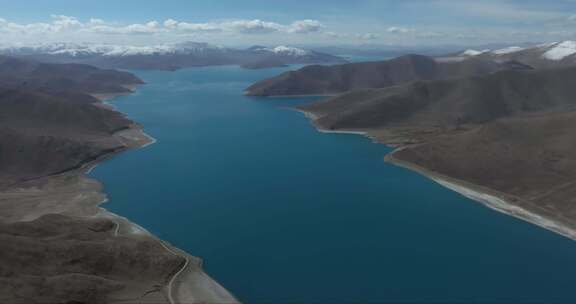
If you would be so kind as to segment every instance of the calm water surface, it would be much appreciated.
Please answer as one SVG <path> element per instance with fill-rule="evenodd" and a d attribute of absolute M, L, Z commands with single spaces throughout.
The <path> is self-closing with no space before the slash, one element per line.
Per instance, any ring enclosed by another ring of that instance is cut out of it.
<path fill-rule="evenodd" d="M 115 102 L 119 109 L 145 126 L 147 132 L 158 139 L 158 143 L 147 148 L 123 154 L 97 167 L 92 175 L 104 182 L 111 200 L 105 207 L 142 225 L 157 235 L 194 255 L 204 258 L 206 271 L 245 303 L 365 303 L 369 302 L 464 303 L 474 302 L 489 303 L 576 303 L 576 243 L 539 228 L 485 208 L 412 172 L 386 164 L 382 159 L 389 149 L 360 136 L 318 133 L 302 115 L 285 107 L 315 100 L 314 98 L 262 99 L 242 96 L 242 90 L 252 82 L 279 73 L 282 69 L 252 71 L 231 67 L 211 67 L 169 72 L 135 72 L 148 83 L 131 96 L 118 98 Z"/>

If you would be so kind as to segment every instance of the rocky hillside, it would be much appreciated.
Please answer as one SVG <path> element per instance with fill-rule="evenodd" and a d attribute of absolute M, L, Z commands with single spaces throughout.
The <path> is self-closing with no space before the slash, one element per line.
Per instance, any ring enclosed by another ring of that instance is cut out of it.
<path fill-rule="evenodd" d="M 531 67 L 513 61 L 501 62 L 480 58 L 471 58 L 467 60 L 450 60 L 440 61 L 428 56 L 418 55 L 406 55 L 387 61 L 354 63 L 331 66 L 308 66 L 298 70 L 287 72 L 275 77 L 261 81 L 247 88 L 246 94 L 257 96 L 312 95 L 332 95 L 352 90 L 370 88 L 384 88 L 408 82 L 422 80 L 432 80 L 454 78 L 475 75 L 483 75 L 506 69 L 531 69 Z"/>
<path fill-rule="evenodd" d="M 49 64 L 0 56 L 0 215 L 0 240 L 3 249 L 0 253 L 0 303 L 124 303 L 129 302 L 166 303 L 164 287 L 174 273 L 184 265 L 185 259 L 168 251 L 158 240 L 144 233 L 134 234 L 127 226 L 111 216 L 97 217 L 98 205 L 103 198 L 97 183 L 82 176 L 76 169 L 87 163 L 125 149 L 128 145 L 116 135 L 118 131 L 131 129 L 136 125 L 123 115 L 102 106 L 90 93 L 125 93 L 126 88 L 143 82 L 132 74 L 76 64 Z"/>
<path fill-rule="evenodd" d="M 110 70 L 103 70 L 89 66 L 76 64 L 48 64 L 8 57 L 0 57 L 0 185 L 6 185 L 32 178 L 53 174 L 75 168 L 89 161 L 122 148 L 121 143 L 111 137 L 113 133 L 130 127 L 133 123 L 121 114 L 95 105 L 98 101 L 90 93 L 123 93 L 129 91 L 127 87 L 143 83 L 140 79 L 129 73 Z"/>
<path fill-rule="evenodd" d="M 144 83 L 140 79 L 129 73 L 112 70 L 105 70 L 82 64 L 57 64 L 43 63 L 32 60 L 26 60 L 5 56 L 0 56 L 0 87 L 6 88 L 8 87 L 26 90 L 37 90 L 41 89 L 53 91 L 69 91 L 85 93 L 116 93 L 129 92 L 128 87 Z"/>
<path fill-rule="evenodd" d="M 519 207 L 535 215 L 536 223 L 549 227 L 567 227 L 553 230 L 574 237 L 576 229 L 576 188 L 574 184 L 576 177 L 576 142 L 573 136 L 573 131 L 576 127 L 576 112 L 568 112 L 519 117 L 498 120 L 488 124 L 459 132 L 449 132 L 430 141 L 395 152 L 389 159 L 393 162 L 418 166 L 433 174 L 440 174 L 476 185 L 495 191 L 495 195 L 507 201 L 511 209 Z"/>
<path fill-rule="evenodd" d="M 134 123 L 117 112 L 85 102 L 82 98 L 77 102 L 73 97 L 19 89 L 0 89 L 0 186 L 11 185 L 22 181 L 58 173 L 79 167 L 84 164 L 123 148 L 123 145 L 112 137 L 113 132 L 128 128 Z"/>
<path fill-rule="evenodd" d="M 306 111 L 318 116 L 316 121 L 321 127 L 334 130 L 347 129 L 370 129 L 404 125 L 412 127 L 437 128 L 452 128 L 466 124 L 481 124 L 501 118 L 529 113 L 547 111 L 564 111 L 573 110 L 576 106 L 576 67 L 553 70 L 502 71 L 488 75 L 432 81 L 421 81 L 380 89 L 355 90 L 321 102 L 302 107 Z"/>
<path fill-rule="evenodd" d="M 122 236 L 114 237 L 115 223 L 106 219 L 82 219 L 56 214 L 42 216 L 34 221 L 11 223 L 0 223 L 0 240 L 4 249 L 0 253 L 0 302 L 17 304 L 52 303 L 92 303 L 96 304 L 113 303 L 153 303 L 145 301 L 144 296 L 158 290 L 170 276 L 174 270 L 182 266 L 185 260 L 169 253 L 155 240 L 147 238 L 137 238 Z M 128 289 L 141 291 L 129 297 L 120 296 L 122 291 Z"/>
<path fill-rule="evenodd" d="M 420 81 L 388 88 L 357 90 L 321 102 L 299 107 L 314 116 L 315 124 L 320 128 L 339 131 L 363 131 L 381 142 L 402 147 L 387 157 L 390 161 L 424 173 L 433 177 L 438 175 L 467 183 L 471 188 L 480 187 L 507 201 L 510 209 L 521 208 L 531 213 L 531 221 L 549 227 L 569 227 L 554 230 L 576 236 L 576 208 L 574 180 L 576 176 L 576 141 L 572 133 L 576 126 L 576 66 L 566 68 L 517 71 L 502 71 L 487 75 L 444 80 Z"/>
<path fill-rule="evenodd" d="M 576 65 L 576 41 L 564 41 L 558 42 L 542 44 L 531 46 L 522 46 L 524 47 L 513 46 L 501 49 L 489 50 L 474 50 L 470 49 L 459 53 L 450 55 L 446 57 L 465 59 L 474 58 L 482 58 L 500 61 L 513 60 L 518 61 L 536 68 L 551 68 L 571 66 Z"/>

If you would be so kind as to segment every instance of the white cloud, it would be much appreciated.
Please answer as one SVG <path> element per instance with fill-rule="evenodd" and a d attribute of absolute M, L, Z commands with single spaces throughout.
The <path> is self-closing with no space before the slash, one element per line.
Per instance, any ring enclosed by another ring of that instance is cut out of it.
<path fill-rule="evenodd" d="M 212 32 L 221 32 L 223 29 L 217 25 L 212 24 L 208 23 L 194 23 L 180 22 L 176 24 L 175 23 L 175 27 L 168 27 L 171 29 L 175 29 L 184 32 L 194 32 L 198 33 L 207 32 L 205 33 Z"/>
<path fill-rule="evenodd" d="M 164 27 L 171 29 L 176 28 L 178 26 L 179 22 L 173 19 L 168 19 L 163 22 Z"/>
<path fill-rule="evenodd" d="M 488 0 L 474 4 L 471 0 L 431 0 L 436 6 L 463 16 L 488 16 L 507 20 L 507 16 L 517 14 L 521 17 L 510 17 L 510 24 L 488 27 L 478 27 L 464 26 L 460 27 L 436 25 L 428 26 L 407 23 L 403 24 L 385 24 L 369 21 L 352 24 L 343 24 L 332 21 L 328 26 L 317 20 L 306 19 L 289 22 L 255 19 L 237 19 L 197 22 L 186 20 L 169 19 L 129 24 L 95 18 L 83 20 L 72 16 L 54 15 L 44 22 L 20 23 L 0 18 L 0 34 L 4 43 L 35 43 L 39 41 L 58 42 L 87 42 L 143 45 L 168 43 L 192 40 L 228 45 L 264 44 L 263 45 L 284 43 L 291 44 L 348 44 L 363 43 L 412 44 L 416 45 L 432 44 L 506 42 L 539 41 L 547 41 L 569 39 L 576 37 L 572 27 L 576 22 L 576 15 L 566 12 L 559 19 L 556 13 L 535 11 L 515 7 L 509 4 L 498 5 L 495 0 Z M 538 28 L 526 26 L 523 17 L 527 20 L 543 20 Z M 522 23 L 522 27 L 517 26 Z"/>
<path fill-rule="evenodd" d="M 379 38 L 380 36 L 377 34 L 371 33 L 368 33 L 364 34 L 359 34 L 356 36 L 360 39 L 365 40 L 374 40 Z"/>
<path fill-rule="evenodd" d="M 414 30 L 409 28 L 403 27 L 393 26 L 388 28 L 385 30 L 389 33 L 398 34 L 404 34 L 414 32 Z"/>
<path fill-rule="evenodd" d="M 420 38 L 436 38 L 445 37 L 447 33 L 443 33 L 431 31 L 425 31 L 423 32 L 416 32 L 416 36 Z"/>
<path fill-rule="evenodd" d="M 150 21 L 150 22 L 143 24 L 132 24 L 124 28 L 119 28 L 122 29 L 126 32 L 124 33 L 143 34 L 151 34 L 156 33 L 162 31 L 159 22 L 155 21 Z"/>
<path fill-rule="evenodd" d="M 142 35 L 159 33 L 165 31 L 158 21 L 151 21 L 144 24 L 132 24 L 125 26 L 120 26 L 109 24 L 104 22 L 88 23 L 82 28 L 82 32 L 94 33 L 107 34 L 122 34 L 126 35 L 135 34 Z"/>
<path fill-rule="evenodd" d="M 293 22 L 288 28 L 288 32 L 295 33 L 310 33 L 317 32 L 321 31 L 324 27 L 324 25 L 320 22 L 316 20 L 312 20 L 308 19 L 306 20 L 302 20 Z"/>
<path fill-rule="evenodd" d="M 53 29 L 56 31 L 60 31 L 70 29 L 79 28 L 83 27 L 83 25 L 77 18 L 63 15 L 52 15 L 53 21 Z"/>
<path fill-rule="evenodd" d="M 328 31 L 329 32 L 324 32 L 324 35 L 328 36 L 326 37 L 334 38 L 338 38 L 343 37 L 343 35 L 339 33 Z"/>
<path fill-rule="evenodd" d="M 77 18 L 61 15 L 52 15 L 52 23 L 38 23 L 20 24 L 8 21 L 8 20 L 0 18 L 0 32 L 7 33 L 13 33 L 22 35 L 31 34 L 39 34 L 56 33 L 73 30 L 79 30 L 84 26 Z"/>
<path fill-rule="evenodd" d="M 119 35 L 155 35 L 159 34 L 174 35 L 183 35 L 195 33 L 214 33 L 223 32 L 240 35 L 265 34 L 280 32 L 294 34 L 304 34 L 318 32 L 325 27 L 319 20 L 300 20 L 284 25 L 279 23 L 257 19 L 243 19 L 217 22 L 199 23 L 182 22 L 174 19 L 168 19 L 162 22 L 150 21 L 145 23 L 123 24 L 111 22 L 96 18 L 92 18 L 84 23 L 75 17 L 60 15 L 52 15 L 52 22 L 22 24 L 11 22 L 5 19 L 0 19 L 0 32 L 17 35 L 32 36 L 42 36 L 42 38 L 58 38 L 56 34 L 71 36 L 79 36 L 86 34 L 106 35 L 110 34 Z"/>
<path fill-rule="evenodd" d="M 101 19 L 95 18 L 91 18 L 88 23 L 91 25 L 101 25 L 105 24 L 105 21 Z"/>
<path fill-rule="evenodd" d="M 257 19 L 252 20 L 242 20 L 234 21 L 223 23 L 220 26 L 226 29 L 231 29 L 237 31 L 241 33 L 250 34 L 258 34 L 276 32 L 282 30 L 283 26 L 277 23 L 273 22 L 268 22 Z"/>

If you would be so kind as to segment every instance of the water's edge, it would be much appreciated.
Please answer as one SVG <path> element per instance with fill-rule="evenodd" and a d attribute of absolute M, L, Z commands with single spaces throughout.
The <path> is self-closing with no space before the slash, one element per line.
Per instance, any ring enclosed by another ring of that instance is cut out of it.
<path fill-rule="evenodd" d="M 169 304 L 186 303 L 240 303 L 237 299 L 227 290 L 202 270 L 202 260 L 176 247 L 154 235 L 144 228 L 126 218 L 111 212 L 99 205 L 108 202 L 105 191 L 101 194 L 105 197 L 97 203 L 99 211 L 93 216 L 113 220 L 116 224 L 115 236 L 121 233 L 125 235 L 145 235 L 156 240 L 169 252 L 186 260 L 185 264 L 175 273 L 163 289 Z M 86 176 L 99 164 L 121 153 L 136 149 L 142 149 L 158 142 L 157 140 L 144 132 L 142 126 L 136 125 L 130 129 L 113 134 L 124 143 L 127 148 L 106 156 L 87 165 L 82 169 L 76 173 L 84 178 L 90 178 Z M 110 105 L 110 109 L 126 116 L 109 103 L 115 98 L 127 94 L 109 94 L 104 96 L 97 96 L 103 104 Z M 103 185 L 96 180 L 101 190 Z"/>
<path fill-rule="evenodd" d="M 397 148 L 385 156 L 384 160 L 392 164 L 415 172 L 429 179 L 446 188 L 462 195 L 487 207 L 499 212 L 519 219 L 566 237 L 572 240 L 576 240 L 576 227 L 563 222 L 551 214 L 547 216 L 545 210 L 541 210 L 541 214 L 513 202 L 524 202 L 526 206 L 531 204 L 517 197 L 492 189 L 431 171 L 424 167 L 394 157 L 395 153 L 403 149 L 403 146 L 390 147 Z M 373 142 L 381 144 L 372 137 L 368 131 L 348 130 L 337 131 L 324 129 L 316 123 L 318 117 L 313 113 L 298 109 L 294 109 L 309 119 L 316 130 L 322 133 L 351 134 L 360 135 L 371 139 Z"/>
<path fill-rule="evenodd" d="M 318 97 L 275 99 L 242 96 L 242 90 L 251 83 L 278 71 L 244 71 L 234 66 L 187 70 L 171 73 L 151 71 L 137 74 L 149 83 L 136 94 L 113 101 L 119 109 L 147 127 L 145 131 L 160 140 L 160 144 L 119 156 L 99 166 L 90 176 L 103 182 L 112 203 L 104 207 L 141 225 L 160 238 L 204 260 L 203 269 L 244 301 L 252 303 L 348 303 L 360 301 L 385 302 L 443 302 L 462 303 L 490 301 L 513 302 L 548 301 L 552 295 L 570 303 L 575 295 L 570 291 L 576 250 L 572 240 L 481 205 L 415 172 L 384 161 L 384 156 L 409 142 L 399 136 L 391 137 L 393 145 L 372 143 L 390 133 L 360 129 L 346 130 L 345 134 L 321 134 L 298 109 L 306 109 L 306 104 L 323 100 Z M 163 287 L 182 266 L 185 260 L 177 259 L 179 263 L 162 277 Z M 370 140 L 349 133 L 367 133 L 375 137 Z M 162 255 L 174 258 L 157 245 Z M 516 202 L 540 215 L 540 211 Z M 449 293 L 442 290 L 453 287 Z"/>
<path fill-rule="evenodd" d="M 513 202 L 509 195 L 499 192 L 495 190 L 437 173 L 415 164 L 394 158 L 394 152 L 399 151 L 397 150 L 385 156 L 385 160 L 394 165 L 416 172 L 432 180 L 445 188 L 449 189 L 499 212 L 519 219 L 548 230 L 573 240 L 576 240 L 576 229 L 565 224 L 551 216 L 541 215 L 533 211 L 519 205 Z M 514 197 L 514 201 L 521 201 L 521 199 Z"/>

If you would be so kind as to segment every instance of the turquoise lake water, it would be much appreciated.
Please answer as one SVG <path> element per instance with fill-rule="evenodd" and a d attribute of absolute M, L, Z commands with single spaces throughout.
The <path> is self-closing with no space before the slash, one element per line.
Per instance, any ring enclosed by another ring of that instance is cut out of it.
<path fill-rule="evenodd" d="M 548 231 L 491 210 L 448 190 L 417 174 L 385 163 L 382 157 L 391 150 L 360 136 L 318 133 L 301 113 L 286 108 L 315 98 L 260 99 L 242 96 L 242 90 L 254 81 L 277 74 L 285 69 L 245 70 L 235 67 L 211 67 L 168 72 L 135 72 L 148 83 L 133 94 L 113 101 L 120 110 L 145 126 L 146 132 L 158 139 L 158 143 L 144 149 L 127 152 L 98 166 L 91 175 L 103 182 L 111 200 L 105 207 L 136 222 L 167 241 L 205 260 L 205 270 L 245 303 L 576 303 L 576 243 Z"/>

